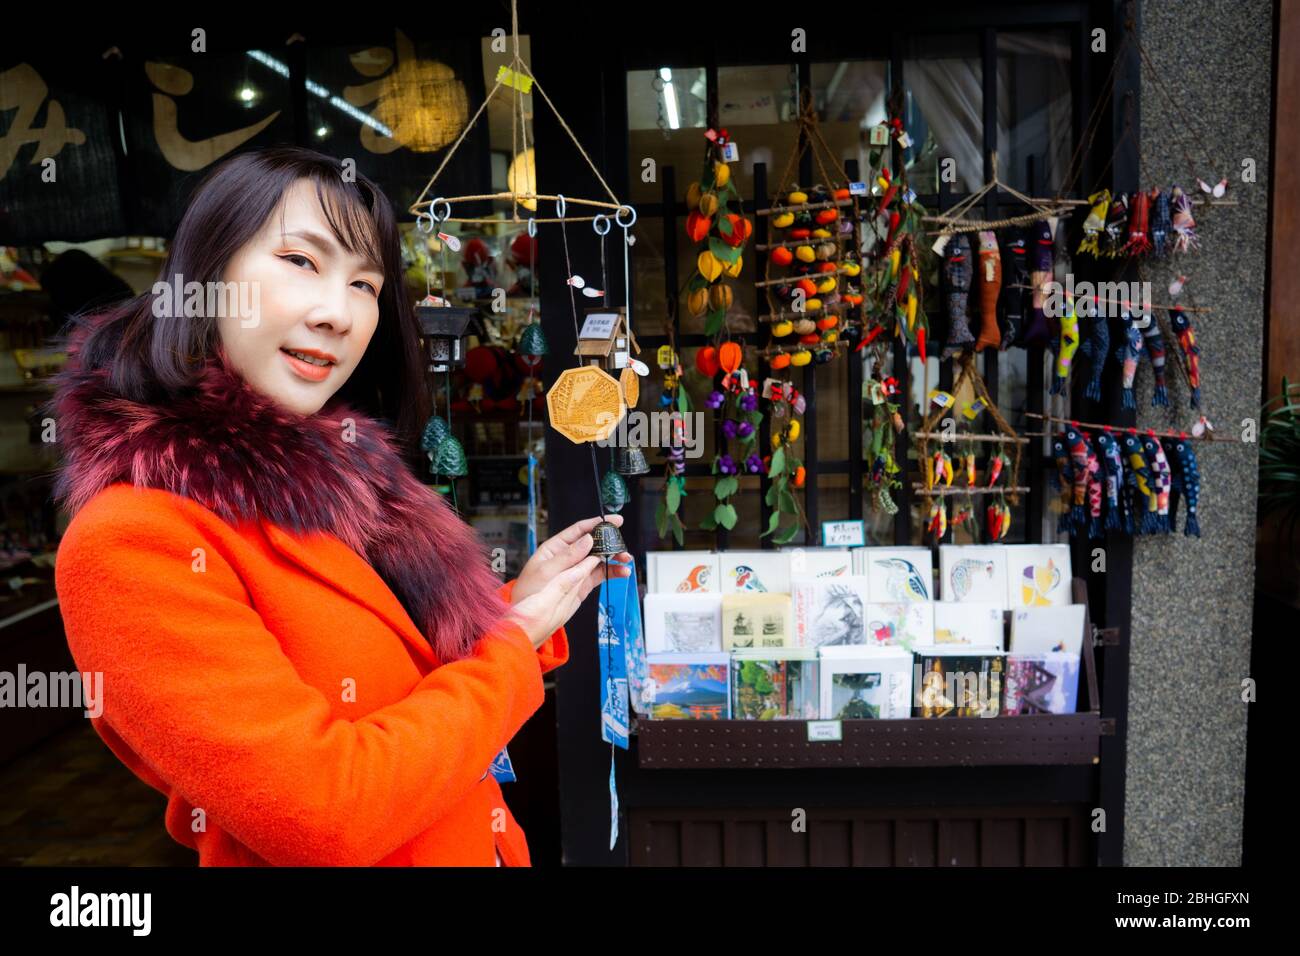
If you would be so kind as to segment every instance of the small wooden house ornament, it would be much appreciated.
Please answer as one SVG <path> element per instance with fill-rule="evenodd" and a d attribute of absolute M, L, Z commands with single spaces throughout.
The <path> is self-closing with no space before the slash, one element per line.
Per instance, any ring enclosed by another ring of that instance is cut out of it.
<path fill-rule="evenodd" d="M 630 357 L 640 353 L 640 347 L 631 331 L 625 308 L 621 307 L 614 309 L 604 307 L 588 310 L 579 333 L 575 354 L 586 359 L 586 364 L 599 366 L 612 371 L 619 371 L 629 364 Z"/>

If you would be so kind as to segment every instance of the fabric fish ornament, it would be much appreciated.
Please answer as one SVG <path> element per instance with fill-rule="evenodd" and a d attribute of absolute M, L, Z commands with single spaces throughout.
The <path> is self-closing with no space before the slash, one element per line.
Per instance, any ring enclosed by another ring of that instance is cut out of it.
<path fill-rule="evenodd" d="M 1130 511 L 1133 517 L 1133 534 L 1144 534 L 1154 531 L 1158 504 L 1151 470 L 1143 453 L 1142 445 L 1137 436 L 1130 434 L 1123 437 L 1123 451 L 1128 467 L 1128 488 L 1130 492 L 1136 492 L 1136 497 L 1130 501 Z"/>
<path fill-rule="evenodd" d="M 1107 188 L 1089 196 L 1090 211 L 1083 225 L 1084 236 L 1077 250 L 1079 255 L 1089 254 L 1100 258 L 1101 252 L 1099 244 L 1104 230 L 1111 196 Z"/>
<path fill-rule="evenodd" d="M 1165 373 L 1166 351 L 1162 332 L 1158 323 L 1153 317 L 1149 317 L 1150 323 L 1144 331 L 1146 351 L 1152 364 L 1154 376 L 1154 387 L 1152 401 L 1153 407 L 1168 407 L 1167 385 Z"/>
<path fill-rule="evenodd" d="M 1150 223 L 1152 250 L 1154 256 L 1162 258 L 1169 252 L 1172 229 L 1170 199 L 1169 193 L 1156 187 L 1150 191 Z"/>
<path fill-rule="evenodd" d="M 1142 439 L 1143 451 L 1151 469 L 1157 506 L 1154 529 L 1160 532 L 1169 532 L 1169 514 L 1170 492 L 1172 484 L 1172 475 L 1168 459 L 1159 441 L 1154 436 L 1146 436 Z"/>
<path fill-rule="evenodd" d="M 1072 299 L 1067 302 L 1064 315 L 1060 318 L 1060 338 L 1056 349 L 1055 372 L 1050 389 L 1050 394 L 1064 394 L 1068 380 L 1074 355 L 1079 345 L 1079 321 L 1075 313 L 1074 303 Z"/>
<path fill-rule="evenodd" d="M 1107 509 L 1104 525 L 1105 529 L 1114 530 L 1126 530 L 1132 532 L 1131 523 L 1123 506 L 1121 491 L 1123 480 L 1123 464 L 1119 444 L 1110 432 L 1103 432 L 1097 436 L 1096 443 L 1104 475 L 1104 486 Z"/>
<path fill-rule="evenodd" d="M 1056 469 L 1052 477 L 1053 486 L 1059 491 L 1064 510 L 1058 522 L 1058 532 L 1068 532 L 1071 528 L 1073 517 L 1072 509 L 1073 503 L 1074 473 L 1066 434 L 1062 433 L 1053 439 L 1052 454 Z"/>
<path fill-rule="evenodd" d="M 1131 315 L 1126 311 L 1122 317 L 1124 329 L 1122 342 L 1116 352 L 1116 357 L 1122 367 L 1122 404 L 1125 409 L 1136 409 L 1134 386 L 1137 369 L 1145 349 L 1143 331 L 1134 327 Z"/>
<path fill-rule="evenodd" d="M 1119 193 L 1111 204 L 1107 217 L 1103 246 L 1104 255 L 1113 258 L 1121 256 L 1127 239 L 1129 211 L 1127 193 Z"/>
<path fill-rule="evenodd" d="M 1087 340 L 1080 348 L 1080 353 L 1090 361 L 1090 375 L 1085 388 L 1085 397 L 1093 401 L 1101 401 L 1101 383 L 1106 358 L 1109 348 L 1109 334 L 1107 318 L 1104 313 L 1099 310 L 1093 317 L 1090 334 Z"/>
<path fill-rule="evenodd" d="M 1027 239 L 1023 229 L 1014 228 L 1007 231 L 1002 245 L 1004 258 L 1002 271 L 1004 279 L 1001 295 L 1002 317 L 1002 330 L 1001 350 L 1005 350 L 1013 344 L 1020 344 L 1024 323 L 1024 303 L 1026 290 L 1030 283 L 1030 276 Z"/>
<path fill-rule="evenodd" d="M 970 242 L 964 234 L 957 234 L 947 245 L 943 272 L 946 286 L 949 323 L 949 334 L 940 358 L 946 360 L 975 342 L 969 323 L 968 309 L 972 272 Z"/>
<path fill-rule="evenodd" d="M 991 231 L 981 231 L 978 235 L 979 248 L 977 274 L 981 319 L 980 331 L 975 346 L 975 351 L 980 352 L 986 347 L 999 348 L 1002 338 L 998 322 L 998 303 L 1002 280 L 1001 258 L 995 233 Z"/>
<path fill-rule="evenodd" d="M 1134 194 L 1130 211 L 1128 236 L 1123 251 L 1128 256 L 1144 255 L 1151 251 L 1152 246 L 1148 231 L 1150 202 L 1150 196 L 1145 192 L 1140 190 Z"/>
<path fill-rule="evenodd" d="M 1097 467 L 1096 455 L 1082 432 L 1071 426 L 1065 430 L 1065 445 L 1069 454 L 1072 473 L 1072 490 L 1070 517 L 1070 525 L 1077 532 L 1083 531 L 1087 515 L 1088 493 L 1090 481 L 1094 480 L 1094 473 Z"/>
<path fill-rule="evenodd" d="M 1102 536 L 1102 523 L 1103 475 L 1101 462 L 1097 451 L 1084 432 L 1082 436 L 1086 451 L 1086 461 L 1088 472 L 1087 497 L 1089 523 L 1087 535 L 1091 538 L 1097 538 Z"/>
<path fill-rule="evenodd" d="M 1200 386 L 1199 359 L 1200 351 L 1192 325 L 1181 307 L 1175 306 L 1171 312 L 1171 326 L 1186 363 L 1190 390 L 1190 407 L 1200 408 Z"/>
<path fill-rule="evenodd" d="M 1026 347 L 1047 345 L 1051 337 L 1046 315 L 1044 309 L 1048 284 L 1053 280 L 1053 259 L 1054 243 L 1049 224 L 1042 220 L 1035 228 L 1035 236 L 1030 253 L 1032 257 L 1032 270 L 1030 279 L 1032 311 L 1028 328 L 1024 332 L 1022 342 Z"/>
<path fill-rule="evenodd" d="M 1190 197 L 1177 186 L 1172 189 L 1171 203 L 1172 211 L 1173 251 L 1177 253 L 1186 253 L 1199 247 L 1199 239 L 1195 230 L 1196 224 L 1193 217 Z"/>
<path fill-rule="evenodd" d="M 1187 512 L 1184 524 L 1184 536 L 1201 536 L 1197 512 L 1200 488 L 1199 468 L 1191 440 L 1184 436 L 1172 441 L 1172 448 L 1167 449 L 1167 454 L 1174 467 L 1174 489 L 1187 503 Z M 1171 503 L 1170 521 L 1172 531 L 1176 526 L 1176 516 L 1177 500 Z"/>

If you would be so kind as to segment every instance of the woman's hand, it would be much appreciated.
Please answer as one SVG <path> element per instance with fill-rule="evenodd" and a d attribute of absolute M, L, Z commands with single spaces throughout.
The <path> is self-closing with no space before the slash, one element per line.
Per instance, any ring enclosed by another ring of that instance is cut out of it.
<path fill-rule="evenodd" d="M 518 604 L 524 599 L 542 590 L 550 580 L 586 559 L 595 542 L 589 533 L 602 519 L 598 516 L 579 521 L 542 543 L 528 560 L 514 584 L 511 596 L 512 604 Z M 630 564 L 632 557 L 628 552 L 620 552 L 613 559 L 623 564 L 610 564 L 609 578 L 627 577 L 631 572 Z M 605 571 L 598 563 L 591 571 L 590 581 L 582 596 L 605 579 Z M 611 514 L 604 518 L 617 527 L 623 524 L 623 515 Z"/>
<path fill-rule="evenodd" d="M 527 633 L 535 648 L 541 647 L 555 631 L 564 625 L 591 591 L 608 577 L 612 579 L 630 576 L 631 555 L 625 551 L 613 556 L 613 560 L 629 563 L 610 563 L 607 570 L 602 556 L 588 554 L 595 543 L 590 532 L 602 518 L 596 517 L 580 521 L 544 542 L 525 565 L 511 592 L 511 616 Z M 614 526 L 622 525 L 622 516 L 614 514 L 606 517 Z"/>

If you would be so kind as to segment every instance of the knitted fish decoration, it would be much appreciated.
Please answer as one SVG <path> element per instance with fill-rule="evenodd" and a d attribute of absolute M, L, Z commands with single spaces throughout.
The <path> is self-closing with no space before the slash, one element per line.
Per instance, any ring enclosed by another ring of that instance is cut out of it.
<path fill-rule="evenodd" d="M 1150 227 L 1153 256 L 1160 258 L 1165 257 L 1169 251 L 1172 233 L 1170 193 L 1155 187 L 1150 192 Z"/>
<path fill-rule="evenodd" d="M 1071 426 L 1065 430 L 1065 442 L 1070 458 L 1072 473 L 1072 495 L 1070 517 L 1070 524 L 1075 532 L 1083 532 L 1087 516 L 1087 509 L 1089 485 L 1097 466 L 1096 455 L 1082 432 Z M 1098 497 L 1098 518 L 1100 502 Z"/>
<path fill-rule="evenodd" d="M 1064 315 L 1060 318 L 1060 336 L 1056 351 L 1053 380 L 1050 389 L 1050 394 L 1064 394 L 1068 380 L 1074 355 L 1079 345 L 1079 321 L 1075 313 L 1074 303 L 1071 298 L 1067 303 Z"/>
<path fill-rule="evenodd" d="M 1048 284 L 1053 280 L 1053 261 L 1054 243 L 1049 224 L 1042 220 L 1036 227 L 1035 237 L 1030 253 L 1032 257 L 1032 272 L 1030 276 L 1032 312 L 1028 328 L 1024 331 L 1022 344 L 1028 347 L 1048 344 L 1051 338 L 1050 329 L 1044 309 Z"/>
<path fill-rule="evenodd" d="M 995 232 L 985 230 L 978 233 L 979 244 L 977 282 L 981 314 L 980 331 L 974 347 L 978 353 L 987 347 L 999 348 L 1002 338 L 998 322 L 997 308 L 1002 281 L 1001 259 Z"/>
<path fill-rule="evenodd" d="M 1106 358 L 1109 347 L 1109 336 L 1108 323 L 1104 312 L 1099 311 L 1093 316 L 1090 335 L 1080 348 L 1081 354 L 1090 360 L 1090 374 L 1085 389 L 1085 397 L 1093 401 L 1101 401 L 1101 383 Z"/>
<path fill-rule="evenodd" d="M 1104 487 L 1107 508 L 1104 525 L 1105 529 L 1114 530 L 1128 530 L 1131 534 L 1132 528 L 1121 495 L 1122 484 L 1124 479 L 1123 466 L 1119 444 L 1112 434 L 1104 431 L 1097 436 L 1096 443 L 1104 475 Z"/>
<path fill-rule="evenodd" d="M 1128 237 L 1123 252 L 1129 256 L 1145 255 L 1151 251 L 1152 245 L 1149 234 L 1149 222 L 1150 196 L 1145 192 L 1140 190 L 1134 194 L 1130 212 Z"/>
<path fill-rule="evenodd" d="M 948 337 L 941 355 L 942 359 L 946 360 L 976 341 L 969 325 L 968 304 L 972 274 L 970 242 L 964 234 L 958 234 L 947 245 L 944 267 L 944 276 L 947 292 L 948 315 L 950 323 Z"/>
<path fill-rule="evenodd" d="M 1091 207 L 1083 225 L 1083 238 L 1076 252 L 1081 255 L 1086 254 L 1101 257 L 1100 241 L 1104 230 L 1111 196 L 1107 188 L 1089 196 L 1088 201 Z"/>
<path fill-rule="evenodd" d="M 1102 246 L 1104 255 L 1113 258 L 1121 256 L 1127 240 L 1129 209 L 1127 193 L 1120 193 L 1111 204 L 1107 216 L 1105 232 Z"/>
<path fill-rule="evenodd" d="M 1173 251 L 1177 253 L 1186 253 L 1199 247 L 1199 239 L 1196 232 L 1196 224 L 1193 217 L 1190 197 L 1182 191 L 1180 187 L 1174 186 L 1172 192 L 1171 203 L 1172 211 Z"/>
<path fill-rule="evenodd" d="M 1123 437 L 1123 453 L 1128 466 L 1128 489 L 1131 496 L 1129 506 L 1129 510 L 1133 517 L 1133 534 L 1152 533 L 1155 529 L 1156 514 L 1158 507 L 1152 472 L 1143 453 L 1142 444 L 1135 435 L 1130 434 Z"/>
<path fill-rule="evenodd" d="M 1143 451 L 1152 471 L 1152 482 L 1156 497 L 1157 508 L 1154 526 L 1155 531 L 1169 532 L 1169 514 L 1170 492 L 1172 484 L 1172 476 L 1169 462 L 1159 441 L 1153 436 L 1145 436 L 1142 440 Z"/>
<path fill-rule="evenodd" d="M 1199 361 L 1200 351 L 1192 325 L 1181 307 L 1174 306 L 1171 313 L 1171 326 L 1186 363 L 1190 388 L 1190 407 L 1200 408 L 1200 380 Z"/>
<path fill-rule="evenodd" d="M 1060 493 L 1063 511 L 1058 522 L 1058 532 L 1064 533 L 1070 531 L 1073 520 L 1073 502 L 1074 472 L 1066 434 L 1062 433 L 1053 440 L 1052 454 L 1056 469 L 1052 476 L 1052 484 Z"/>
<path fill-rule="evenodd" d="M 1103 486 L 1103 469 L 1098 452 L 1084 433 L 1082 437 L 1086 448 L 1086 459 L 1088 470 L 1088 483 L 1087 487 L 1089 520 L 1088 529 L 1088 536 L 1094 539 L 1102 536 Z"/>
<path fill-rule="evenodd" d="M 1126 311 L 1122 316 L 1124 330 L 1121 343 L 1116 352 L 1116 357 L 1122 367 L 1122 404 L 1125 409 L 1136 409 L 1134 386 L 1137 369 L 1145 349 L 1143 331 L 1134 326 L 1131 315 Z"/>
<path fill-rule="evenodd" d="M 1162 332 L 1154 317 L 1148 316 L 1149 324 L 1143 332 L 1146 350 L 1152 364 L 1154 376 L 1154 387 L 1152 401 L 1153 407 L 1168 407 L 1167 385 L 1165 373 L 1166 351 Z"/>
<path fill-rule="evenodd" d="M 1187 501 L 1187 512 L 1184 525 L 1184 536 L 1201 536 L 1197 512 L 1200 488 L 1199 468 L 1191 440 L 1185 437 L 1172 441 L 1172 454 L 1167 455 L 1174 466 L 1174 490 Z M 1176 525 L 1176 511 L 1177 505 L 1176 500 L 1171 506 L 1171 531 Z"/>
<path fill-rule="evenodd" d="M 1003 320 L 1000 350 L 1005 350 L 1013 344 L 1021 344 L 1025 318 L 1024 311 L 1025 290 L 1030 284 L 1028 245 L 1024 230 L 1019 228 L 1009 229 L 1003 244 L 1004 256 L 1003 269 L 1004 283 L 1001 294 L 1002 316 Z"/>

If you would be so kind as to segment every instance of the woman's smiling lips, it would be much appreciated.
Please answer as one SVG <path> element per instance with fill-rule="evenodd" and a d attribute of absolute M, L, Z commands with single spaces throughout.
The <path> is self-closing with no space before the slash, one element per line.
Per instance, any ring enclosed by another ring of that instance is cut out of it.
<path fill-rule="evenodd" d="M 282 347 L 280 351 L 284 355 L 292 370 L 301 377 L 310 381 L 319 382 L 323 381 L 329 376 L 331 368 L 338 361 L 333 355 L 313 349 L 290 349 Z M 323 361 L 329 364 L 315 364 L 297 356 L 304 356 Z"/>

